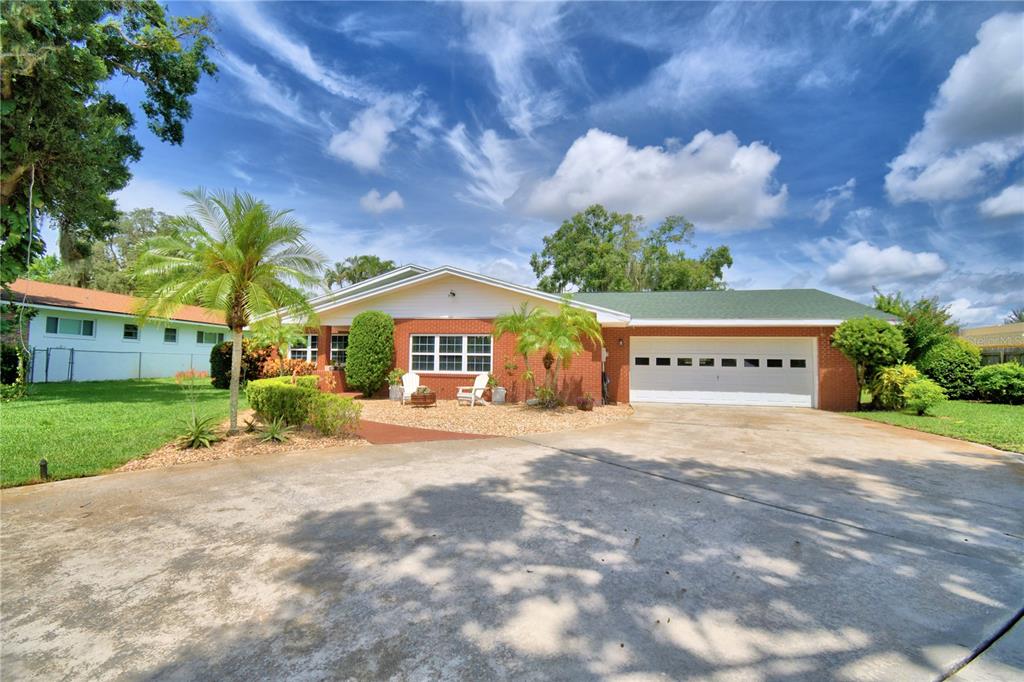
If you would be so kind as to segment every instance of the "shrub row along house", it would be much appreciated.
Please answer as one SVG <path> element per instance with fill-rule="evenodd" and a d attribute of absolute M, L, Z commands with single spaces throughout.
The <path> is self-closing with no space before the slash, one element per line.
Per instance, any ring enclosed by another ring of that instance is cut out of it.
<path fill-rule="evenodd" d="M 858 395 L 855 368 L 830 342 L 831 334 L 842 321 L 863 316 L 892 319 L 873 308 L 817 290 L 590 293 L 573 295 L 571 305 L 593 313 L 602 327 L 603 347 L 592 343 L 563 370 L 559 387 L 568 399 L 587 394 L 617 402 L 662 402 L 797 406 L 836 410 L 854 409 Z M 427 268 L 411 265 L 310 300 L 321 326 L 307 331 L 304 344 L 290 347 L 289 357 L 315 363 L 321 373 L 334 373 L 336 390 L 344 391 L 349 328 L 355 315 L 373 309 L 394 317 L 395 366 L 414 371 L 441 399 L 454 399 L 457 388 L 478 372 L 492 372 L 513 402 L 527 399 L 522 363 L 511 334 L 495 338 L 492 321 L 525 303 L 556 312 L 563 297 L 452 267 Z M 129 300 L 120 308 L 83 301 L 62 290 L 85 291 L 18 281 L 11 291 L 37 293 L 25 302 L 41 309 L 31 325 L 30 342 L 37 352 L 33 378 L 39 380 L 40 349 L 48 348 L 52 363 L 55 348 L 70 347 L 131 353 L 135 344 L 154 342 L 161 351 L 170 352 L 161 337 L 174 327 L 178 345 L 196 369 L 206 369 L 210 346 L 224 330 L 192 310 L 134 332 L 140 337 L 132 340 Z M 89 331 L 60 320 L 94 319 L 90 335 L 67 333 Z M 534 376 L 544 376 L 541 356 L 529 359 Z M 134 376 L 132 368 L 120 368 L 103 378 Z M 54 300 L 62 292 L 70 309 Z M 114 294 L 88 293 L 105 301 Z M 56 317 L 56 335 L 47 331 Z M 40 296 L 44 287 L 52 296 L 45 300 Z"/>

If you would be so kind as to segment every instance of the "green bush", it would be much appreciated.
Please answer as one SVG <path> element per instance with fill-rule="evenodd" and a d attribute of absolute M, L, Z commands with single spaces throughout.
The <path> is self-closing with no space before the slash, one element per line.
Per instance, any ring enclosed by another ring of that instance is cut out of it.
<path fill-rule="evenodd" d="M 310 404 L 319 393 L 317 388 L 318 378 L 314 376 L 300 376 L 293 385 L 290 377 L 285 377 L 250 381 L 246 388 L 246 396 L 250 406 L 264 423 L 280 419 L 286 424 L 293 426 L 300 426 L 308 420 Z"/>
<path fill-rule="evenodd" d="M 903 395 L 906 407 L 916 412 L 917 415 L 922 416 L 932 407 L 947 400 L 946 392 L 938 383 L 926 378 L 919 378 L 908 384 L 904 390 Z"/>
<path fill-rule="evenodd" d="M 28 367 L 28 354 L 16 344 L 0 344 L 0 401 L 4 402 L 18 399 L 24 395 L 26 384 L 26 374 Z"/>
<path fill-rule="evenodd" d="M 385 385 L 394 357 L 394 321 L 388 314 L 377 311 L 369 311 L 358 314 L 353 320 L 349 332 L 349 341 L 345 371 L 345 385 L 361 391 L 364 396 L 371 396 Z"/>
<path fill-rule="evenodd" d="M 951 399 L 962 399 L 974 397 L 976 391 L 974 376 L 981 366 L 981 353 L 977 346 L 964 339 L 956 337 L 948 337 L 932 346 L 916 363 L 918 368 L 922 373 L 936 382 L 945 389 Z"/>
<path fill-rule="evenodd" d="M 1024 365 L 1014 362 L 991 365 L 981 368 L 975 375 L 975 383 L 982 398 L 988 401 L 997 403 L 1024 404 Z"/>
<path fill-rule="evenodd" d="M 920 372 L 912 365 L 902 364 L 891 367 L 886 367 L 879 371 L 870 384 L 870 388 L 875 404 L 879 407 L 889 410 L 896 410 L 904 408 L 904 389 L 912 382 L 921 378 Z"/>
<path fill-rule="evenodd" d="M 907 352 L 907 345 L 901 332 L 898 328 L 882 319 L 867 317 L 848 320 L 838 326 L 832 337 L 832 344 L 855 365 L 858 389 L 862 389 L 871 382 L 881 368 L 901 363 Z"/>
<path fill-rule="evenodd" d="M 351 398 L 329 393 L 318 393 L 309 406 L 309 424 L 324 436 L 333 436 L 341 434 L 354 432 L 358 424 L 362 406 Z"/>
<path fill-rule="evenodd" d="M 211 383 L 216 388 L 225 389 L 230 388 L 232 341 L 225 341 L 212 347 L 210 355 L 210 371 Z M 263 364 L 270 357 L 271 349 L 264 347 L 257 347 L 251 340 L 243 338 L 240 380 L 241 385 L 245 385 L 248 381 L 258 379 L 261 375 Z"/>

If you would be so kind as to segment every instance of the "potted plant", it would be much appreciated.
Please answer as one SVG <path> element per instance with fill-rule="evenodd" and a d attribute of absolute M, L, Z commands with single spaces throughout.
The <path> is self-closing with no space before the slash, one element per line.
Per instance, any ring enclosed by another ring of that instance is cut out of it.
<path fill-rule="evenodd" d="M 491 402 L 495 404 L 504 404 L 506 397 L 506 389 L 498 384 L 498 381 L 493 374 L 489 374 L 487 385 L 491 393 Z"/>
<path fill-rule="evenodd" d="M 586 393 L 577 399 L 577 406 L 580 411 L 592 411 L 594 407 L 595 401 L 592 395 L 588 393 Z"/>
<path fill-rule="evenodd" d="M 405 374 L 404 370 L 398 367 L 394 367 L 388 374 L 389 393 L 389 399 L 393 401 L 401 401 L 403 396 L 402 376 Z"/>
<path fill-rule="evenodd" d="M 436 395 L 428 386 L 419 386 L 410 398 L 410 403 L 415 407 L 421 407 L 436 405 Z"/>

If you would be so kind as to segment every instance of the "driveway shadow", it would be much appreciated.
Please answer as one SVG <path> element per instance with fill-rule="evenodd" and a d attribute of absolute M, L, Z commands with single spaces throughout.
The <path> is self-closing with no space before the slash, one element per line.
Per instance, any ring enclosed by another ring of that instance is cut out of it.
<path fill-rule="evenodd" d="M 792 474 L 629 456 L 608 449 L 589 448 L 571 453 L 555 451 L 529 460 L 524 473 L 417 487 L 399 498 L 326 513 L 303 513 L 271 542 L 283 552 L 303 557 L 297 564 L 266 564 L 264 577 L 282 593 L 277 609 L 238 626 L 198 628 L 173 661 L 144 674 L 159 679 L 343 678 L 348 679 L 640 678 L 791 679 L 929 679 L 948 671 L 1024 605 L 1021 509 L 986 503 L 983 490 L 949 498 L 941 514 L 905 482 L 919 476 L 956 478 L 964 472 L 939 462 L 895 468 L 891 461 L 830 458 L 833 475 Z M 830 515 L 830 495 L 847 495 L 846 516 Z M 815 490 L 811 500 L 781 500 L 787 490 Z M 861 494 L 865 475 L 879 486 L 872 494 Z"/>

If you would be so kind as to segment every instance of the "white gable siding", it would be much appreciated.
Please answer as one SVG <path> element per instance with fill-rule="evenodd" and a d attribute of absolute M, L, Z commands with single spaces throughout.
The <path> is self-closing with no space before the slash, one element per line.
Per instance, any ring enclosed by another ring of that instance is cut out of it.
<path fill-rule="evenodd" d="M 368 310 L 382 311 L 397 319 L 488 319 L 510 312 L 524 301 L 528 301 L 533 305 L 557 311 L 558 304 L 553 302 L 455 276 L 443 276 L 385 294 L 324 311 L 320 315 L 321 323 L 325 325 L 345 326 L 350 324 L 355 315 Z"/>

